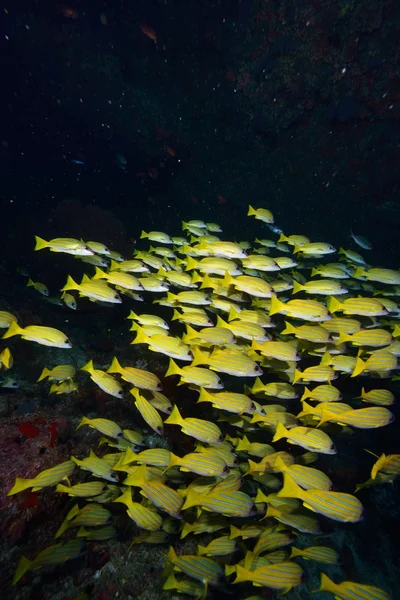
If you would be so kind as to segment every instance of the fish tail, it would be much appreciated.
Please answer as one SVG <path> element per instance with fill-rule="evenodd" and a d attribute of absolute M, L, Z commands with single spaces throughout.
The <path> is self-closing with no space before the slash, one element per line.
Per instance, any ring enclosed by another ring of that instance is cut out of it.
<path fill-rule="evenodd" d="M 9 491 L 6 496 L 10 496 L 21 492 L 31 487 L 35 484 L 36 480 L 34 479 L 27 479 L 16 477 L 15 482 L 13 486 Z"/>
<path fill-rule="evenodd" d="M 316 591 L 328 591 L 334 593 L 336 593 L 336 585 L 325 573 L 321 573 L 321 577 L 320 588 Z"/>
<path fill-rule="evenodd" d="M 196 347 L 192 348 L 193 358 L 191 365 L 192 367 L 203 364 L 207 364 L 207 357 Z"/>
<path fill-rule="evenodd" d="M 27 284 L 26 283 L 27 287 L 35 287 L 35 282 L 29 278 Z"/>
<path fill-rule="evenodd" d="M 49 246 L 49 242 L 43 239 L 38 236 L 35 236 L 35 242 L 36 242 L 34 250 L 37 251 L 45 248 Z"/>
<path fill-rule="evenodd" d="M 348 341 L 351 341 L 352 337 L 352 336 L 343 332 L 340 332 L 336 344 L 337 346 L 342 344 Z"/>
<path fill-rule="evenodd" d="M 281 233 L 278 240 L 278 243 L 284 243 L 288 242 L 289 238 L 282 233 Z"/>
<path fill-rule="evenodd" d="M 302 378 L 302 374 L 299 370 L 295 369 L 294 372 L 293 379 L 292 383 L 293 385 Z"/>
<path fill-rule="evenodd" d="M 176 560 L 178 557 L 173 547 L 171 545 L 168 551 L 167 558 L 167 559 L 172 562 L 176 561 Z"/>
<path fill-rule="evenodd" d="M 77 533 L 76 537 L 88 537 L 89 532 L 83 527 L 80 527 Z"/>
<path fill-rule="evenodd" d="M 164 423 L 169 424 L 173 424 L 180 425 L 182 424 L 184 420 L 181 415 L 177 406 L 175 404 L 171 413 L 168 418 L 164 421 Z"/>
<path fill-rule="evenodd" d="M 296 498 L 302 499 L 303 494 L 301 489 L 290 476 L 286 473 L 284 473 L 284 483 L 282 488 L 277 494 L 279 497 Z M 282 459 L 277 459 L 277 463 Z"/>
<path fill-rule="evenodd" d="M 169 590 L 176 589 L 179 584 L 175 577 L 173 573 L 171 573 L 168 577 L 164 584 L 162 589 L 165 590 Z"/>
<path fill-rule="evenodd" d="M 198 283 L 202 281 L 203 279 L 203 278 L 198 272 L 194 272 L 190 281 L 191 284 L 193 285 Z"/>
<path fill-rule="evenodd" d="M 188 256 L 186 264 L 185 271 L 189 271 L 195 269 L 197 265 L 197 263 L 195 259 L 189 256 Z"/>
<path fill-rule="evenodd" d="M 230 527 L 230 532 L 229 539 L 234 539 L 239 536 L 241 535 L 240 529 L 232 525 Z"/>
<path fill-rule="evenodd" d="M 56 488 L 56 492 L 64 493 L 68 493 L 70 491 L 70 487 L 62 484 L 57 484 Z"/>
<path fill-rule="evenodd" d="M 137 326 L 136 331 L 136 338 L 130 343 L 133 344 L 138 344 L 149 343 L 150 339 L 146 334 L 141 326 Z"/>
<path fill-rule="evenodd" d="M 200 393 L 198 398 L 197 403 L 204 402 L 213 402 L 213 397 L 211 393 L 210 393 L 205 389 L 201 387 L 200 389 Z"/>
<path fill-rule="evenodd" d="M 229 323 L 231 321 L 239 318 L 239 314 L 240 314 L 232 305 L 229 311 L 228 318 Z"/>
<path fill-rule="evenodd" d="M 70 523 L 69 524 L 68 516 L 63 522 L 57 531 L 54 537 L 56 539 L 62 535 L 68 528 Z"/>
<path fill-rule="evenodd" d="M 334 296 L 329 296 L 327 302 L 327 307 L 329 312 L 332 313 L 336 312 L 342 308 L 342 303 L 337 300 Z"/>
<path fill-rule="evenodd" d="M 332 358 L 329 352 L 325 352 L 322 357 L 320 362 L 320 366 L 324 366 L 328 365 L 332 362 Z"/>
<path fill-rule="evenodd" d="M 362 277 L 366 275 L 366 271 L 361 267 L 357 267 L 355 273 L 354 271 L 353 277 L 356 278 Z"/>
<path fill-rule="evenodd" d="M 356 377 L 365 370 L 366 363 L 359 357 L 357 357 L 355 366 L 352 375 L 351 373 L 351 377 Z"/>
<path fill-rule="evenodd" d="M 312 277 L 319 275 L 319 272 L 317 268 L 312 268 L 311 274 L 311 278 Z"/>
<path fill-rule="evenodd" d="M 171 320 L 174 321 L 174 320 L 178 320 L 180 319 L 182 315 L 175 309 L 173 311 L 173 315 Z"/>
<path fill-rule="evenodd" d="M 374 480 L 376 477 L 379 471 L 382 467 L 385 461 L 386 457 L 386 455 L 384 454 L 382 454 L 373 466 L 371 470 L 371 478 Z"/>
<path fill-rule="evenodd" d="M 170 358 L 169 365 L 167 372 L 165 373 L 165 377 L 167 377 L 173 375 L 180 375 L 182 374 L 182 370 L 175 362 L 172 358 Z"/>
<path fill-rule="evenodd" d="M 256 214 L 256 210 L 250 205 L 249 204 L 247 216 L 252 216 Z"/>
<path fill-rule="evenodd" d="M 107 371 L 109 373 L 120 373 L 124 370 L 123 369 L 118 360 L 114 355 L 111 364 Z"/>
<path fill-rule="evenodd" d="M 38 382 L 42 381 L 44 379 L 50 375 L 51 371 L 47 368 L 45 367 L 42 372 L 40 376 L 37 381 Z"/>
<path fill-rule="evenodd" d="M 199 545 L 198 545 L 197 549 L 199 556 L 202 556 L 207 553 L 207 547 Z"/>
<path fill-rule="evenodd" d="M 76 283 L 70 275 L 68 275 L 66 284 L 65 285 L 61 290 L 62 291 L 75 290 L 79 290 L 80 288 L 79 284 Z"/>
<path fill-rule="evenodd" d="M 296 327 L 294 326 L 290 323 L 285 321 L 285 329 L 281 332 L 282 336 L 284 334 L 295 334 L 296 332 Z"/>
<path fill-rule="evenodd" d="M 12 581 L 12 585 L 16 585 L 18 582 L 25 574 L 31 567 L 33 565 L 33 561 L 31 561 L 25 557 L 21 556 L 16 570 L 13 577 Z"/>
<path fill-rule="evenodd" d="M 16 335 L 21 335 L 24 331 L 15 321 L 11 321 L 11 323 L 8 329 L 4 335 L 1 337 L 4 339 L 12 337 Z"/>
<path fill-rule="evenodd" d="M 247 581 L 251 581 L 252 577 L 250 571 L 247 569 L 243 567 L 238 564 L 237 566 L 236 564 L 236 578 L 233 582 L 234 584 L 243 582 Z"/>
<path fill-rule="evenodd" d="M 287 437 L 289 432 L 288 431 L 284 426 L 282 423 L 278 422 L 277 425 L 276 429 L 275 434 L 272 440 L 273 443 L 283 438 Z"/>
<path fill-rule="evenodd" d="M 293 287 L 292 294 L 296 294 L 304 290 L 304 286 L 295 280 L 293 280 Z"/>
<path fill-rule="evenodd" d="M 140 236 L 140 239 L 147 239 L 149 236 L 148 232 L 147 234 L 143 229 Z"/>
<path fill-rule="evenodd" d="M 82 367 L 81 368 L 80 370 L 86 371 L 90 373 L 92 373 L 94 370 L 93 362 L 91 359 L 87 364 Z"/>
<path fill-rule="evenodd" d="M 310 390 L 306 387 L 304 388 L 304 392 L 300 400 L 301 402 L 309 398 L 311 398 L 312 395 Z"/>
<path fill-rule="evenodd" d="M 285 307 L 284 303 L 279 300 L 276 295 L 272 295 L 271 298 L 271 302 L 270 307 L 269 316 L 271 316 L 282 311 Z"/>
<path fill-rule="evenodd" d="M 82 417 L 82 418 L 76 429 L 76 430 L 80 428 L 81 426 L 85 425 L 90 424 L 90 420 L 86 417 Z"/>
<path fill-rule="evenodd" d="M 102 279 L 106 278 L 106 274 L 103 270 L 98 267 L 95 267 L 95 273 L 91 280 L 95 280 Z"/>
<path fill-rule="evenodd" d="M 199 289 L 203 289 L 208 288 L 213 289 L 217 287 L 213 282 L 209 275 L 207 274 L 205 274 L 202 279 L 202 282 L 199 288 Z"/>
<path fill-rule="evenodd" d="M 187 522 L 185 522 L 184 526 L 181 533 L 180 539 L 182 539 L 186 537 L 187 535 L 193 531 L 194 527 L 193 525 Z"/>
<path fill-rule="evenodd" d="M 203 496 L 192 489 L 189 489 L 187 493 L 184 505 L 182 506 L 182 510 L 185 510 L 192 507 L 197 506 L 201 503 L 202 497 Z"/>
<path fill-rule="evenodd" d="M 230 275 L 228 271 L 225 271 L 225 274 L 222 282 L 222 286 L 224 287 L 228 287 L 234 284 L 234 278 Z"/>
<path fill-rule="evenodd" d="M 292 558 L 297 557 L 302 555 L 302 550 L 299 549 L 295 547 L 291 547 L 291 553 L 290 558 Z"/>

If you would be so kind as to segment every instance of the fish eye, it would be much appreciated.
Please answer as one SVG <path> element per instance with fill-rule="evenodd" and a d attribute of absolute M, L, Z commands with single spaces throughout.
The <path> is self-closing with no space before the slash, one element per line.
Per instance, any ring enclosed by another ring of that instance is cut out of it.
<path fill-rule="evenodd" d="M 333 443 L 330 448 L 330 450 L 334 453 L 336 453 L 337 449 L 336 451 L 336 447 Z"/>
<path fill-rule="evenodd" d="M 120 431 L 117 435 L 118 440 L 119 439 L 122 439 L 123 437 L 123 433 L 121 432 Z"/>
<path fill-rule="evenodd" d="M 160 382 L 157 386 L 157 391 L 162 391 L 163 387 L 161 383 Z"/>
<path fill-rule="evenodd" d="M 156 432 L 160 434 L 161 436 L 163 432 L 163 431 L 162 427 L 157 427 L 156 430 Z"/>
<path fill-rule="evenodd" d="M 256 365 L 254 369 L 256 372 L 260 372 L 261 370 L 260 366 L 258 365 Z"/>
<path fill-rule="evenodd" d="M 226 464 L 223 469 L 224 474 L 225 473 L 229 472 L 229 468 Z"/>
<path fill-rule="evenodd" d="M 65 342 L 66 344 L 71 345 L 71 343 L 67 337 L 65 340 Z"/>
<path fill-rule="evenodd" d="M 111 472 L 110 474 L 110 478 L 111 477 L 113 481 L 118 482 L 119 482 L 119 477 L 117 473 L 113 472 Z"/>
<path fill-rule="evenodd" d="M 218 385 L 223 385 L 223 383 L 221 379 L 218 379 L 218 383 L 217 381 Z"/>

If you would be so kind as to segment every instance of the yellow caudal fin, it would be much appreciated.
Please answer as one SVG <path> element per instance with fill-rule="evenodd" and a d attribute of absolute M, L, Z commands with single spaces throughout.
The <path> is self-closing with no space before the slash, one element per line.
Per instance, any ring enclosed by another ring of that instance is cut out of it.
<path fill-rule="evenodd" d="M 204 495 L 200 494 L 194 490 L 193 489 L 189 489 L 186 496 L 185 501 L 181 509 L 182 510 L 184 510 L 192 507 L 197 506 L 201 503 L 204 497 Z"/>
<path fill-rule="evenodd" d="M 166 424 L 171 424 L 180 425 L 182 424 L 184 420 L 181 415 L 177 406 L 178 405 L 174 405 L 174 406 L 171 413 L 168 417 L 164 422 Z"/>
<path fill-rule="evenodd" d="M 175 308 L 173 311 L 173 315 L 171 320 L 173 321 L 175 320 L 179 320 L 182 316 Z"/>
<path fill-rule="evenodd" d="M 49 369 L 45 367 L 42 371 L 42 372 L 37 381 L 38 382 L 42 381 L 44 379 L 50 375 L 51 371 Z"/>
<path fill-rule="evenodd" d="M 314 407 L 308 404 L 304 401 L 302 401 L 302 410 L 296 417 L 296 418 L 300 418 L 303 416 L 312 415 L 316 414 L 316 411 Z"/>
<path fill-rule="evenodd" d="M 300 399 L 301 403 L 302 402 L 307 399 L 312 397 L 312 393 L 305 385 L 304 390 L 302 397 Z"/>
<path fill-rule="evenodd" d="M 201 387 L 200 388 L 200 393 L 198 398 L 197 403 L 204 402 L 213 402 L 213 395 L 205 389 Z"/>
<path fill-rule="evenodd" d="M 297 330 L 297 328 L 290 323 L 289 323 L 285 321 L 285 329 L 281 332 L 282 336 L 284 334 L 296 334 Z"/>
<path fill-rule="evenodd" d="M 225 271 L 225 274 L 222 282 L 222 286 L 224 287 L 228 287 L 232 285 L 234 285 L 235 281 L 233 277 L 230 275 L 228 271 Z"/>
<path fill-rule="evenodd" d="M 256 394 L 264 390 L 265 386 L 262 381 L 259 377 L 257 377 L 252 387 L 253 388 L 250 388 L 252 394 Z"/>
<path fill-rule="evenodd" d="M 180 539 L 183 539 L 194 530 L 194 525 L 191 524 L 187 522 L 185 522 L 184 526 L 181 532 Z"/>
<path fill-rule="evenodd" d="M 174 375 L 180 375 L 182 374 L 182 370 L 175 362 L 172 358 L 170 358 L 169 365 L 167 372 L 165 373 L 165 377 L 171 376 Z"/>
<path fill-rule="evenodd" d="M 198 263 L 197 262 L 193 257 L 188 256 L 187 259 L 186 264 L 185 271 L 189 271 L 194 269 L 196 268 Z"/>
<path fill-rule="evenodd" d="M 276 295 L 272 295 L 271 298 L 270 308 L 269 315 L 271 316 L 280 312 L 285 309 L 285 304 L 278 299 Z"/>
<path fill-rule="evenodd" d="M 167 559 L 172 562 L 174 562 L 176 561 L 178 557 L 173 547 L 171 545 L 168 551 L 167 558 Z"/>
<path fill-rule="evenodd" d="M 203 281 L 203 277 L 196 271 L 192 274 L 191 282 L 189 282 L 193 285 L 194 285 L 202 281 Z"/>
<path fill-rule="evenodd" d="M 249 204 L 247 216 L 252 216 L 256 214 L 256 210 L 250 205 Z"/>
<path fill-rule="evenodd" d="M 371 478 L 374 480 L 384 464 L 386 459 L 386 455 L 382 454 L 373 466 L 371 470 Z"/>
<path fill-rule="evenodd" d="M 293 287 L 292 294 L 296 294 L 304 290 L 305 288 L 304 286 L 295 280 L 293 280 Z"/>
<path fill-rule="evenodd" d="M 340 345 L 349 341 L 351 341 L 352 337 L 352 336 L 343 332 L 340 332 L 338 338 L 336 342 L 336 346 Z"/>
<path fill-rule="evenodd" d="M 30 488 L 34 486 L 36 481 L 35 479 L 25 479 L 17 477 L 16 476 L 15 482 L 13 486 L 9 491 L 6 496 L 10 496 L 18 493 Z"/>
<path fill-rule="evenodd" d="M 211 289 L 215 289 L 218 287 L 212 280 L 209 275 L 205 274 L 202 278 L 202 282 L 199 288 L 200 289 L 210 288 Z"/>
<path fill-rule="evenodd" d="M 76 537 L 80 538 L 81 537 L 88 537 L 89 533 L 84 527 L 80 527 L 77 532 Z"/>
<path fill-rule="evenodd" d="M 321 575 L 320 588 L 316 591 L 320 592 L 321 591 L 326 591 L 331 592 L 335 594 L 337 593 L 337 586 L 325 573 L 321 573 Z"/>
<path fill-rule="evenodd" d="M 80 370 L 86 371 L 90 373 L 91 373 L 95 370 L 93 365 L 93 361 L 91 359 L 87 364 L 82 367 L 81 368 Z"/>
<path fill-rule="evenodd" d="M 332 313 L 336 312 L 342 309 L 342 303 L 337 300 L 334 296 L 329 296 L 327 302 L 327 307 L 329 312 Z"/>
<path fill-rule="evenodd" d="M 249 569 L 243 567 L 238 564 L 236 566 L 236 578 L 233 582 L 234 584 L 243 582 L 248 581 L 252 581 L 253 575 L 249 570 Z"/>
<path fill-rule="evenodd" d="M 80 428 L 82 426 L 88 424 L 90 424 L 90 420 L 86 417 L 82 417 L 81 421 L 80 422 L 76 428 L 76 430 Z"/>
<path fill-rule="evenodd" d="M 167 292 L 167 301 L 171 303 L 175 303 L 176 302 L 178 298 L 177 295 L 170 292 Z"/>
<path fill-rule="evenodd" d="M 24 331 L 15 321 L 11 321 L 11 323 L 8 329 L 4 335 L 1 337 L 4 339 L 12 337 L 16 335 L 21 335 Z"/>
<path fill-rule="evenodd" d="M 68 275 L 66 284 L 65 285 L 62 289 L 61 287 L 61 291 L 78 290 L 80 289 L 80 285 L 75 282 L 72 277 Z"/>
<path fill-rule="evenodd" d="M 238 319 L 240 314 L 233 306 L 231 306 L 229 311 L 228 318 L 229 323 L 230 321 Z"/>
<path fill-rule="evenodd" d="M 317 426 L 317 428 L 333 419 L 334 420 L 336 419 L 337 415 L 333 412 L 328 409 L 324 408 L 323 407 L 320 414 L 321 414 L 319 422 Z"/>
<path fill-rule="evenodd" d="M 218 315 L 217 318 L 217 325 L 215 326 L 225 328 L 229 329 L 229 324 L 225 321 Z"/>
<path fill-rule="evenodd" d="M 356 377 L 365 370 L 366 364 L 360 357 L 357 357 L 355 366 L 352 375 L 351 373 L 351 377 Z"/>
<path fill-rule="evenodd" d="M 207 553 L 207 547 L 199 545 L 198 545 L 197 549 L 199 556 L 202 556 Z"/>
<path fill-rule="evenodd" d="M 114 502 L 117 502 L 125 504 L 129 509 L 131 507 L 133 503 L 132 498 L 132 494 L 131 487 L 129 487 L 125 492 L 115 499 L 114 498 Z"/>
<path fill-rule="evenodd" d="M 250 447 L 250 443 L 248 439 L 244 434 L 242 439 L 239 439 L 239 441 L 236 447 L 236 451 L 245 451 Z"/>
<path fill-rule="evenodd" d="M 277 425 L 274 437 L 273 436 L 272 442 L 275 442 L 283 438 L 288 437 L 289 432 L 288 431 L 284 426 L 282 423 L 278 422 Z"/>
<path fill-rule="evenodd" d="M 110 367 L 107 370 L 108 373 L 122 373 L 124 370 L 122 366 L 120 364 L 117 358 L 117 357 L 114 356 L 111 363 Z"/>
<path fill-rule="evenodd" d="M 358 278 L 363 277 L 367 274 L 365 270 L 361 267 L 357 267 L 352 277 L 357 279 Z"/>
<path fill-rule="evenodd" d="M 332 361 L 332 358 L 329 352 L 325 352 L 322 357 L 320 361 L 320 366 L 323 366 L 330 365 Z"/>
<path fill-rule="evenodd" d="M 99 267 L 95 267 L 95 273 L 93 277 L 92 276 L 92 280 L 104 279 L 107 278 L 107 274 L 101 269 Z"/>
<path fill-rule="evenodd" d="M 148 232 L 147 234 L 143 229 L 140 236 L 140 239 L 147 239 L 149 236 Z"/>
<path fill-rule="evenodd" d="M 302 555 L 303 551 L 303 550 L 297 548 L 292 546 L 291 549 L 291 554 L 290 558 L 292 558 L 297 557 Z"/>
<path fill-rule="evenodd" d="M 302 499 L 304 495 L 303 491 L 287 473 L 283 473 L 284 480 L 284 484 L 281 490 L 277 494 L 278 497 L 296 498 Z M 277 459 L 276 464 L 277 462 L 282 459 Z M 278 468 L 280 468 L 278 465 L 277 463 Z M 283 465 L 283 460 L 282 463 Z"/>
<path fill-rule="evenodd" d="M 27 283 L 27 287 L 35 287 L 35 282 L 29 278 Z"/>
<path fill-rule="evenodd" d="M 178 586 L 179 588 L 179 584 L 173 573 L 171 573 L 168 577 L 163 585 L 163 590 L 172 590 L 177 589 Z"/>
<path fill-rule="evenodd" d="M 71 489 L 70 486 L 66 486 L 62 484 L 57 484 L 56 488 L 56 492 L 64 493 L 68 493 L 70 490 Z"/>
<path fill-rule="evenodd" d="M 281 233 L 278 240 L 278 243 L 287 243 L 289 240 L 289 238 L 285 235 L 282 233 Z"/>
<path fill-rule="evenodd" d="M 131 343 L 131 344 L 135 344 L 150 343 L 151 339 L 150 337 L 146 335 L 146 334 L 142 327 L 138 326 L 137 325 L 136 332 L 137 332 L 136 337 Z"/>
<path fill-rule="evenodd" d="M 315 276 L 319 275 L 319 271 L 318 268 L 312 268 L 311 275 L 311 277 L 315 277 Z"/>
<path fill-rule="evenodd" d="M 191 366 L 204 365 L 208 363 L 207 358 L 197 347 L 193 347 L 192 349 L 193 359 L 191 365 Z"/>
<path fill-rule="evenodd" d="M 292 384 L 294 385 L 298 381 L 302 379 L 302 377 L 303 373 L 296 369 L 294 371 Z"/>
<path fill-rule="evenodd" d="M 35 236 L 35 242 L 36 242 L 34 250 L 37 251 L 45 248 L 49 246 L 49 242 L 43 239 L 38 236 Z"/>
<path fill-rule="evenodd" d="M 132 310 L 130 310 L 130 312 L 127 318 L 128 319 L 136 320 L 138 319 L 138 315 Z"/>
<path fill-rule="evenodd" d="M 200 337 L 199 336 L 198 332 L 192 327 L 188 324 L 186 324 L 186 334 L 185 336 L 186 340 L 190 340 L 196 338 Z"/>
<path fill-rule="evenodd" d="M 18 582 L 32 566 L 33 562 L 23 556 L 21 556 L 16 570 L 13 577 L 12 582 L 13 586 L 17 584 Z"/>

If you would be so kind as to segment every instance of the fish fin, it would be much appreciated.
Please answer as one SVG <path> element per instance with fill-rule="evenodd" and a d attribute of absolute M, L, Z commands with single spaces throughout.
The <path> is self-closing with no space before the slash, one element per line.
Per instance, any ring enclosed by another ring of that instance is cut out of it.
<path fill-rule="evenodd" d="M 213 395 L 207 390 L 202 387 L 200 387 L 200 393 L 198 398 L 197 403 L 206 402 L 213 402 Z"/>
<path fill-rule="evenodd" d="M 139 239 L 147 239 L 149 236 L 148 232 L 147 234 L 143 229 L 142 231 Z"/>
<path fill-rule="evenodd" d="M 284 472 L 284 484 L 281 490 L 276 495 L 280 497 L 295 498 L 303 499 L 303 492 L 301 488 L 297 484 L 290 476 L 287 472 Z M 277 468 L 281 468 L 281 465 L 278 464 L 280 460 L 284 468 L 285 467 L 283 462 L 279 457 L 276 461 Z"/>
<path fill-rule="evenodd" d="M 107 373 L 119 373 L 123 372 L 123 368 L 120 364 L 117 358 L 114 356 L 111 363 L 110 367 L 107 369 Z"/>
<path fill-rule="evenodd" d="M 7 331 L 6 332 L 2 337 L 4 339 L 12 337 L 16 335 L 20 335 L 25 331 L 15 322 L 17 321 L 11 321 L 10 325 Z"/>
<path fill-rule="evenodd" d="M 165 424 L 169 424 L 182 425 L 184 421 L 176 404 L 174 406 L 171 413 L 168 417 L 164 422 Z"/>
<path fill-rule="evenodd" d="M 172 321 L 177 320 L 179 320 L 182 316 L 175 308 L 173 311 L 173 315 L 171 319 Z"/>
<path fill-rule="evenodd" d="M 63 288 L 61 288 L 61 291 L 78 290 L 80 289 L 80 285 L 76 283 L 70 275 L 68 275 L 66 284 L 65 284 Z"/>
<path fill-rule="evenodd" d="M 287 437 L 289 433 L 288 431 L 281 422 L 278 422 L 277 425 L 276 429 L 275 434 L 272 440 L 273 443 L 283 438 Z"/>
<path fill-rule="evenodd" d="M 16 585 L 18 582 L 25 574 L 31 567 L 33 565 L 33 561 L 31 561 L 25 557 L 21 556 L 15 572 L 12 581 L 12 585 Z"/>
<path fill-rule="evenodd" d="M 86 417 L 82 417 L 81 421 L 80 422 L 76 428 L 76 430 L 80 428 L 81 426 L 86 425 L 90 425 L 90 420 Z"/>
<path fill-rule="evenodd" d="M 271 298 L 269 316 L 279 313 L 285 308 L 285 304 L 278 299 L 276 295 L 272 295 Z"/>
<path fill-rule="evenodd" d="M 331 592 L 335 594 L 337 593 L 337 587 L 335 583 L 324 573 L 321 573 L 321 577 L 320 588 L 317 590 L 318 592 L 323 591 L 327 591 Z"/>
<path fill-rule="evenodd" d="M 194 270 L 197 266 L 197 262 L 193 257 L 189 256 L 187 258 L 185 270 L 186 271 Z"/>
<path fill-rule="evenodd" d="M 382 454 L 373 466 L 371 470 L 371 478 L 374 480 L 376 477 L 379 471 L 382 467 L 385 461 L 386 457 L 386 455 L 384 454 Z"/>
<path fill-rule="evenodd" d="M 189 489 L 186 496 L 185 501 L 181 509 L 181 510 L 185 510 L 192 507 L 197 506 L 201 503 L 202 495 L 198 493 L 194 490 L 193 489 Z"/>
<path fill-rule="evenodd" d="M 34 236 L 35 238 L 35 242 L 36 242 L 34 250 L 37 251 L 48 247 L 49 246 L 49 242 L 38 236 Z"/>
<path fill-rule="evenodd" d="M 205 274 L 203 278 L 202 277 L 202 282 L 199 288 L 199 289 L 203 289 L 208 288 L 214 289 L 217 287 L 208 274 Z"/>
<path fill-rule="evenodd" d="M 90 360 L 87 364 L 82 367 L 81 368 L 80 370 L 86 371 L 90 373 L 92 373 L 94 371 L 93 360 Z"/>
<path fill-rule="evenodd" d="M 16 494 L 25 490 L 33 486 L 35 482 L 35 479 L 25 479 L 17 477 L 16 476 L 15 482 L 13 486 L 6 495 L 9 496 Z"/>
<path fill-rule="evenodd" d="M 193 367 L 199 365 L 206 365 L 208 361 L 207 362 L 207 358 L 197 347 L 193 347 L 192 350 L 193 355 L 193 359 L 191 365 Z"/>
<path fill-rule="evenodd" d="M 199 556 L 202 556 L 207 553 L 207 547 L 199 545 L 198 545 L 197 549 Z"/>
<path fill-rule="evenodd" d="M 236 567 L 236 578 L 233 582 L 234 584 L 243 582 L 248 581 L 252 581 L 252 576 L 251 572 L 247 569 L 237 564 Z"/>
<path fill-rule="evenodd" d="M 356 377 L 360 374 L 365 370 L 366 363 L 358 356 L 356 360 L 356 363 L 353 371 L 350 377 Z"/>
<path fill-rule="evenodd" d="M 50 375 L 51 371 L 47 368 L 45 367 L 42 372 L 37 381 L 38 382 L 42 381 L 44 379 Z"/>
<path fill-rule="evenodd" d="M 247 216 L 252 216 L 256 214 L 256 210 L 250 205 L 249 204 Z"/>
<path fill-rule="evenodd" d="M 304 290 L 304 286 L 295 280 L 293 280 L 293 286 L 292 295 L 296 294 Z"/>
<path fill-rule="evenodd" d="M 142 344 L 144 343 L 149 344 L 151 339 L 149 336 L 148 337 L 142 327 L 138 326 L 137 325 L 136 332 L 136 338 L 130 343 L 133 344 Z"/>
<path fill-rule="evenodd" d="M 327 307 L 329 312 L 332 313 L 336 312 L 342 308 L 342 303 L 341 303 L 333 296 L 329 296 L 327 302 Z"/>

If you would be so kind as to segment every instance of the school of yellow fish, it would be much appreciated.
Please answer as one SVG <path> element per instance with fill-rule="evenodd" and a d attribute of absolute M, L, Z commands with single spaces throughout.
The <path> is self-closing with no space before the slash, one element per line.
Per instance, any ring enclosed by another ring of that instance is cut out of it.
<path fill-rule="evenodd" d="M 57 542 L 31 559 L 21 557 L 13 579 L 14 585 L 29 571 L 78 557 L 85 539 L 102 541 L 114 537 L 112 502 L 125 504 L 127 516 L 143 531 L 131 543 L 169 544 L 162 589 L 204 599 L 211 587 L 248 582 L 285 593 L 303 582 L 303 560 L 336 565 L 341 558 L 333 547 L 314 545 L 312 536 L 320 534 L 323 518 L 356 524 L 363 516 L 363 505 L 355 494 L 362 488 L 393 481 L 400 473 L 400 454 L 377 456 L 368 481 L 357 485 L 353 494 L 332 490 L 334 483 L 318 467 L 319 454 L 336 454 L 335 438 L 343 428 L 373 429 L 391 424 L 394 416 L 387 407 L 395 402 L 389 384 L 396 375 L 400 350 L 400 271 L 372 267 L 354 250 L 336 249 L 327 242 L 314 242 L 302 235 L 280 235 L 279 240 L 257 239 L 253 243 L 222 241 L 218 224 L 196 220 L 183 223 L 184 237 L 172 237 L 162 232 L 141 233 L 152 245 L 128 260 L 100 243 L 58 237 L 48 242 L 36 236 L 36 249 L 67 253 L 95 267 L 92 275 L 85 274 L 79 284 L 68 276 L 60 299 L 74 311 L 83 297 L 98 303 L 120 303 L 122 294 L 138 302 L 147 291 L 158 295 L 155 303 L 172 309 L 171 324 L 156 314 L 128 313 L 135 343 L 170 358 L 166 377 L 175 376 L 190 389 L 191 416 L 205 403 L 211 404 L 210 420 L 186 415 L 162 393 L 162 383 L 155 374 L 132 366 L 115 357 L 107 371 L 96 368 L 91 359 L 81 368 L 101 390 L 135 406 L 148 427 L 161 437 L 176 426 L 193 445 L 192 452 L 175 454 L 161 445 L 146 449 L 143 430 L 122 428 L 109 418 L 82 418 L 79 426 L 97 429 L 101 451 L 70 460 L 37 474 L 33 479 L 17 478 L 8 495 L 50 487 L 77 500 L 56 532 Z M 3 339 L 19 336 L 25 340 L 59 348 L 72 348 L 67 334 L 48 326 L 20 325 L 13 313 L 0 311 L 0 327 L 7 329 Z M 319 591 L 331 592 L 336 599 L 388 600 L 388 593 L 369 582 L 333 581 L 322 572 Z M 44 369 L 37 381 L 50 380 L 52 393 L 67 394 L 77 390 L 76 369 L 68 363 Z M 176 540 L 205 533 L 214 535 L 209 545 L 198 545 L 196 554 L 178 555 Z M 341 384 L 344 377 L 361 378 L 358 396 L 349 404 L 342 403 Z M 270 226 L 275 221 L 269 209 L 249 207 L 248 215 Z M 0 365 L 5 371 L 14 364 L 9 346 L 0 351 Z M 310 534 L 308 547 L 295 546 L 298 532 Z M 48 296 L 47 286 L 29 280 L 27 285 Z M 252 387 L 242 386 L 239 377 L 254 378 Z M 69 540 L 58 541 L 67 532 Z M 236 391 L 225 389 L 228 382 Z"/>

